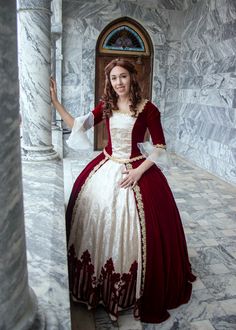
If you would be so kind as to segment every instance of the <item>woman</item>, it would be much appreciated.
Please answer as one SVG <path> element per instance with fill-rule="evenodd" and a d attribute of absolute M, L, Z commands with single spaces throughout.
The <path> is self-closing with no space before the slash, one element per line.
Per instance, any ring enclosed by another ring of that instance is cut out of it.
<path fill-rule="evenodd" d="M 93 111 L 86 115 L 75 119 L 69 115 L 57 100 L 55 82 L 51 81 L 51 98 L 55 107 L 72 131 L 68 143 L 73 148 L 82 141 L 85 145 L 84 133 L 93 126 L 105 119 L 108 132 L 108 143 L 103 152 L 90 162 L 75 181 L 67 209 L 68 257 L 69 267 L 70 289 L 74 301 L 86 303 L 90 309 L 102 302 L 113 321 L 117 319 L 119 310 L 133 308 L 135 318 L 139 319 L 143 322 L 160 323 L 170 317 L 167 311 L 189 301 L 192 288 L 191 282 L 195 280 L 188 257 L 185 238 L 179 213 L 166 179 L 161 170 L 167 161 L 165 141 L 160 121 L 160 112 L 150 101 L 142 99 L 134 65 L 124 59 L 114 59 L 105 67 L 105 88 L 102 100 Z M 152 143 L 143 141 L 147 128 L 151 134 Z"/>

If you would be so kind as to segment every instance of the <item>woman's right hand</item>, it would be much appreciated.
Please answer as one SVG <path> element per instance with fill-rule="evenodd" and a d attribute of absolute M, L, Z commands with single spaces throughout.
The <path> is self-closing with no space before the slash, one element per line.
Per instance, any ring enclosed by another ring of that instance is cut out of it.
<path fill-rule="evenodd" d="M 53 104 L 55 108 L 60 115 L 61 117 L 67 125 L 68 126 L 71 128 L 73 127 L 74 123 L 74 119 L 65 109 L 62 104 L 58 101 L 56 87 L 56 82 L 51 76 L 50 81 L 50 91 L 51 101 Z"/>
<path fill-rule="evenodd" d="M 51 76 L 50 81 L 50 91 L 51 101 L 54 105 L 57 101 L 58 103 L 57 93 L 56 82 Z"/>

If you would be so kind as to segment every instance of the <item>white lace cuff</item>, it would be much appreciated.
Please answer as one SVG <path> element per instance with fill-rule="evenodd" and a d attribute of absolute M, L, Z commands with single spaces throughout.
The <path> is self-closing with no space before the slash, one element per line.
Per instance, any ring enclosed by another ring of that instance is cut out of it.
<path fill-rule="evenodd" d="M 161 144 L 160 147 L 156 146 L 155 146 L 151 143 L 147 141 L 147 142 L 142 143 L 138 143 L 138 147 L 141 153 L 148 159 L 153 162 L 162 170 L 169 170 L 171 166 L 171 160 L 169 155 L 167 151 L 163 148 Z"/>
<path fill-rule="evenodd" d="M 88 149 L 92 147 L 92 144 L 88 137 L 87 132 L 87 130 L 94 126 L 94 116 L 92 112 L 89 112 L 88 114 L 81 116 L 75 118 L 71 133 L 69 137 L 66 142 L 69 147 L 75 150 L 83 150 Z"/>

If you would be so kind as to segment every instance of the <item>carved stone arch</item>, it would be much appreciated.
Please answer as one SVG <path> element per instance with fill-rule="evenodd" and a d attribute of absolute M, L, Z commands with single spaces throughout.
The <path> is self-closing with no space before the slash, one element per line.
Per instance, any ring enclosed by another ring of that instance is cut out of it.
<path fill-rule="evenodd" d="M 143 97 L 146 98 L 151 99 L 153 68 L 153 45 L 150 37 L 148 33 L 142 25 L 133 19 L 128 17 L 122 17 L 111 22 L 103 29 L 98 38 L 96 46 L 96 61 L 95 84 L 95 103 L 98 103 L 103 93 L 104 87 L 104 67 L 113 59 L 119 57 L 123 57 L 130 61 L 135 65 L 138 75 L 139 82 L 142 89 Z M 95 150 L 102 150 L 107 141 L 106 130 L 104 124 L 100 124 L 95 128 L 94 141 Z"/>

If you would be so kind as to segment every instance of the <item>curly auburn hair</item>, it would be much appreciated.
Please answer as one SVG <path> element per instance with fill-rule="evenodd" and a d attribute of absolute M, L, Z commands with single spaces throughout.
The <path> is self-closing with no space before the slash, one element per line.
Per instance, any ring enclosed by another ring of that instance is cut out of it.
<path fill-rule="evenodd" d="M 117 110 L 117 106 L 118 96 L 114 90 L 111 83 L 110 78 L 110 72 L 115 66 L 119 66 L 125 68 L 129 72 L 130 76 L 130 100 L 131 102 L 130 109 L 132 116 L 137 117 L 137 106 L 142 99 L 141 93 L 141 89 L 137 80 L 137 72 L 133 64 L 129 61 L 122 58 L 117 58 L 108 63 L 104 70 L 105 72 L 105 82 L 104 93 L 102 99 L 104 102 L 103 113 L 103 117 L 106 118 L 110 117 L 112 114 L 112 110 Z"/>

